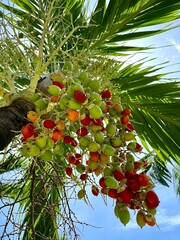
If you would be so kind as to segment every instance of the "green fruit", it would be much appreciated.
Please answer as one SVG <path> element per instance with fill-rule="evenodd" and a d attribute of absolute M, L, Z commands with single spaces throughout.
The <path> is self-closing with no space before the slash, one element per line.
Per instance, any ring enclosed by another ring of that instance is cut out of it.
<path fill-rule="evenodd" d="M 50 85 L 48 88 L 48 92 L 53 96 L 59 96 L 61 92 L 61 90 L 58 86 L 54 85 Z"/>
<path fill-rule="evenodd" d="M 135 142 L 131 142 L 127 145 L 127 149 L 133 151 L 135 151 L 136 147 L 136 143 Z"/>
<path fill-rule="evenodd" d="M 102 148 L 102 152 L 105 154 L 109 156 L 113 156 L 115 154 L 116 150 L 115 148 L 109 145 L 105 144 L 103 144 Z"/>
<path fill-rule="evenodd" d="M 86 136 L 82 137 L 79 139 L 79 144 L 85 147 L 87 147 L 90 141 L 90 138 Z"/>
<path fill-rule="evenodd" d="M 135 160 L 133 155 L 131 153 L 127 153 L 126 156 L 127 162 L 135 163 L 134 162 Z"/>
<path fill-rule="evenodd" d="M 112 146 L 114 147 L 118 147 L 122 144 L 122 140 L 118 138 L 112 138 L 111 141 Z"/>
<path fill-rule="evenodd" d="M 59 106 L 61 110 L 64 110 L 68 107 L 66 106 L 70 100 L 70 97 L 69 96 L 65 94 L 65 95 L 62 96 L 59 102 Z"/>
<path fill-rule="evenodd" d="M 121 98 L 117 96 L 113 96 L 111 99 L 111 102 L 115 104 L 116 103 L 120 103 L 121 102 Z"/>
<path fill-rule="evenodd" d="M 98 92 L 99 92 L 100 88 L 100 81 L 98 80 L 92 80 L 89 84 L 89 86 L 93 91 Z"/>
<path fill-rule="evenodd" d="M 101 108 L 98 106 L 94 104 L 93 103 L 90 107 L 89 112 L 91 118 L 101 118 L 103 114 Z"/>
<path fill-rule="evenodd" d="M 99 131 L 94 134 L 94 138 L 97 143 L 102 144 L 104 139 L 104 136 L 102 132 Z"/>
<path fill-rule="evenodd" d="M 103 112 L 107 107 L 106 103 L 103 101 L 101 101 L 101 103 L 100 107 Z"/>
<path fill-rule="evenodd" d="M 89 99 L 90 101 L 91 102 L 98 105 L 98 106 L 101 105 L 101 97 L 98 93 L 94 92 L 93 91 L 90 95 Z"/>
<path fill-rule="evenodd" d="M 35 145 L 31 145 L 29 148 L 28 153 L 28 155 L 33 157 L 41 155 L 40 154 L 40 148 L 39 147 Z"/>
<path fill-rule="evenodd" d="M 88 76 L 87 72 L 81 72 L 79 75 L 79 80 L 80 78 L 81 82 L 84 82 L 88 77 Z"/>
<path fill-rule="evenodd" d="M 104 176 L 108 176 L 112 175 L 112 168 L 108 167 L 107 166 L 104 170 Z"/>
<path fill-rule="evenodd" d="M 48 106 L 49 101 L 47 100 L 49 99 L 42 98 L 40 99 L 35 102 L 35 106 L 41 110 L 45 110 Z"/>
<path fill-rule="evenodd" d="M 84 189 L 81 189 L 78 193 L 77 195 L 79 199 L 85 198 L 84 197 L 86 193 Z"/>
<path fill-rule="evenodd" d="M 67 105 L 67 107 L 73 110 L 79 110 L 81 108 L 81 104 L 74 100 L 70 100 Z"/>
<path fill-rule="evenodd" d="M 113 177 L 111 176 L 107 176 L 104 181 L 107 187 L 109 187 L 111 189 L 118 189 L 119 185 L 118 181 Z"/>
<path fill-rule="evenodd" d="M 21 154 L 26 157 L 28 156 L 29 147 L 26 145 L 24 145 L 20 150 Z"/>
<path fill-rule="evenodd" d="M 126 225 L 130 220 L 130 214 L 127 208 L 123 209 L 122 208 L 119 212 L 119 216 L 118 216 L 122 224 Z"/>
<path fill-rule="evenodd" d="M 107 124 L 106 128 L 107 136 L 110 137 L 114 136 L 116 132 L 116 125 L 114 124 L 108 123 L 110 124 Z"/>
<path fill-rule="evenodd" d="M 98 168 L 99 164 L 98 162 L 94 161 L 90 161 L 89 165 L 89 169 L 92 171 L 93 171 Z"/>
<path fill-rule="evenodd" d="M 102 129 L 102 126 L 98 126 L 93 124 L 91 125 L 90 126 L 91 131 L 96 132 Z"/>
<path fill-rule="evenodd" d="M 42 149 L 46 146 L 47 140 L 47 138 L 43 136 L 41 136 L 35 139 L 37 140 L 35 142 L 37 146 L 41 149 Z"/>
<path fill-rule="evenodd" d="M 85 166 L 82 164 L 78 164 L 76 167 L 77 172 L 82 173 L 85 171 Z"/>
<path fill-rule="evenodd" d="M 116 111 L 111 107 L 110 109 L 109 107 L 109 112 L 110 116 L 113 116 L 111 117 L 116 116 Z"/>
<path fill-rule="evenodd" d="M 58 153 L 59 155 L 63 155 L 65 151 L 63 144 L 59 144 L 58 147 L 59 145 L 59 149 Z"/>
<path fill-rule="evenodd" d="M 95 152 L 99 151 L 101 147 L 98 143 L 94 142 L 91 142 L 90 144 L 89 142 L 88 149 L 90 152 Z"/>
<path fill-rule="evenodd" d="M 137 223 L 141 228 L 145 226 L 146 224 L 145 216 L 143 212 L 140 210 L 139 210 L 136 216 L 136 221 Z"/>
<path fill-rule="evenodd" d="M 122 137 L 124 139 L 122 140 L 128 141 L 132 141 L 134 138 L 135 137 L 133 132 L 127 132 L 129 133 L 124 133 Z"/>
<path fill-rule="evenodd" d="M 72 63 L 69 61 L 68 61 L 64 63 L 62 70 L 69 71 L 73 71 L 73 67 L 74 68 Z"/>
<path fill-rule="evenodd" d="M 121 208 L 117 203 L 114 208 L 114 213 L 117 218 L 119 218 L 119 213 Z"/>
<path fill-rule="evenodd" d="M 92 81 L 91 78 L 86 78 L 83 82 L 83 86 L 86 87 L 88 87 L 90 82 Z"/>
<path fill-rule="evenodd" d="M 134 169 L 134 163 L 132 162 L 127 162 L 125 166 L 125 170 L 128 171 L 133 171 Z"/>
<path fill-rule="evenodd" d="M 47 141 L 46 148 L 48 148 L 48 149 L 54 146 L 54 141 L 50 138 L 48 138 Z"/>
<path fill-rule="evenodd" d="M 46 150 L 41 156 L 41 159 L 45 161 L 51 161 L 53 157 L 53 155 L 51 151 L 50 150 Z"/>

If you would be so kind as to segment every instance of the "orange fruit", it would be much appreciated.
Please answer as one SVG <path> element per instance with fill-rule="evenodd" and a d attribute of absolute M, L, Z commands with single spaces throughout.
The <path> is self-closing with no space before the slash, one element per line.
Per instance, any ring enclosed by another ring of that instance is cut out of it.
<path fill-rule="evenodd" d="M 71 109 L 67 111 L 67 116 L 66 114 L 67 119 L 71 121 L 72 122 L 74 122 L 78 120 L 80 116 L 79 112 L 75 110 L 71 110 Z"/>
<path fill-rule="evenodd" d="M 58 130 L 63 130 L 65 127 L 66 126 L 64 121 L 63 120 L 59 120 L 56 122 L 56 126 Z"/>
<path fill-rule="evenodd" d="M 52 134 L 52 138 L 54 142 L 56 142 L 61 139 L 62 139 L 62 131 L 61 131 L 57 129 L 55 129 Z"/>
<path fill-rule="evenodd" d="M 55 95 L 51 96 L 50 100 L 52 101 L 50 102 L 55 102 L 55 103 L 59 101 L 59 97 L 57 96 L 53 96 Z"/>
<path fill-rule="evenodd" d="M 32 122 L 35 122 L 38 118 L 39 116 L 37 112 L 33 111 L 29 111 L 27 114 L 28 119 Z"/>

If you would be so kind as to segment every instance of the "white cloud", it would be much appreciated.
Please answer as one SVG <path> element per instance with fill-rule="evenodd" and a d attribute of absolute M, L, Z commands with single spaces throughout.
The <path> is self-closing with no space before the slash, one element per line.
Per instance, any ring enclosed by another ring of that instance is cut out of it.
<path fill-rule="evenodd" d="M 180 44 L 175 41 L 175 40 L 171 38 L 167 38 L 168 42 L 172 44 L 176 49 L 180 54 Z"/>

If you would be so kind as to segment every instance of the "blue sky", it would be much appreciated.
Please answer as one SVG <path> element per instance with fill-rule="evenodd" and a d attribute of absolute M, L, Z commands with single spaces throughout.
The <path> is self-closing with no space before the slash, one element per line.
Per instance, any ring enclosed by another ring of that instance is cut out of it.
<path fill-rule="evenodd" d="M 125 228 L 114 215 L 113 208 L 113 203 L 112 199 L 108 199 L 107 207 L 99 195 L 99 197 L 91 196 L 90 201 L 94 209 L 88 206 L 81 200 L 77 200 L 73 207 L 79 220 L 95 226 L 96 227 L 79 226 L 81 236 L 81 240 L 115 240 L 119 239 L 124 240 L 132 240 L 132 238 L 136 240 L 161 240 L 159 239 L 168 240 L 179 240 L 180 232 L 180 198 L 177 197 L 172 184 L 170 188 L 157 185 L 156 190 L 159 196 L 161 202 L 157 210 L 157 222 L 159 227 L 151 227 L 147 226 L 141 229 L 135 224 L 135 217 L 132 211 L 132 213 L 130 222 Z M 134 42 L 138 45 L 142 46 L 146 45 L 161 46 L 172 45 L 171 47 L 161 48 L 150 51 L 145 55 L 150 58 L 158 58 L 151 63 L 154 64 L 161 63 L 168 60 L 171 67 L 167 67 L 167 71 L 175 71 L 179 70 L 180 46 L 180 28 L 177 28 L 160 35 L 138 41 Z M 132 61 L 139 59 L 142 55 L 133 57 Z M 174 73 L 173 77 L 179 78 L 179 73 Z M 91 0 L 91 8 L 95 1 Z M 0 224 L 3 219 L 0 215 Z M 180 24 L 180 21 L 175 22 Z"/>

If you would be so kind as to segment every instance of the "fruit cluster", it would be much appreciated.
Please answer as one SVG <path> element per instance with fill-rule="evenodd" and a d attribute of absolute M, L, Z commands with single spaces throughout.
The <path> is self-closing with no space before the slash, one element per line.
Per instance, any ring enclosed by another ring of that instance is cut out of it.
<path fill-rule="evenodd" d="M 79 199 L 86 198 L 86 187 L 90 185 L 93 195 L 97 196 L 101 194 L 108 196 L 116 201 L 114 213 L 125 226 L 129 222 L 130 218 L 129 209 L 137 210 L 137 223 L 141 228 L 146 224 L 153 226 L 156 222 L 154 215 L 159 204 L 159 199 L 155 192 L 152 190 L 154 186 L 149 176 L 145 173 L 148 163 L 146 160 L 135 160 L 135 157 L 142 152 L 142 146 L 137 142 L 135 128 L 130 121 L 131 110 L 128 108 L 123 108 L 119 97 L 113 95 L 109 89 L 102 89 L 100 80 L 90 78 L 86 72 L 81 72 L 77 75 L 74 75 L 72 63 L 66 62 L 61 73 L 55 73 L 51 75 L 52 83 L 49 87 L 50 98 L 43 98 L 38 94 L 34 94 L 33 99 L 35 103 L 37 110 L 28 112 L 27 116 L 30 122 L 21 129 L 23 146 L 22 151 L 23 155 L 30 157 L 37 157 L 45 161 L 52 161 L 54 152 L 61 154 L 66 148 L 66 166 L 64 170 L 66 176 L 72 180 L 79 181 L 82 187 L 77 194 Z"/>

